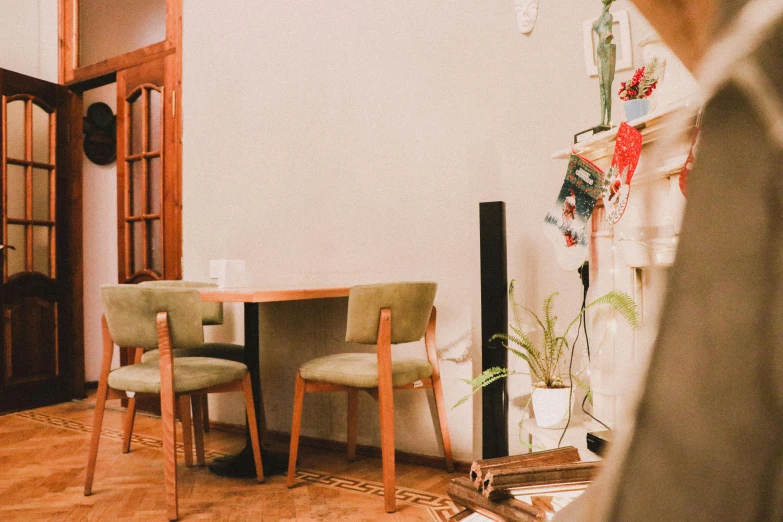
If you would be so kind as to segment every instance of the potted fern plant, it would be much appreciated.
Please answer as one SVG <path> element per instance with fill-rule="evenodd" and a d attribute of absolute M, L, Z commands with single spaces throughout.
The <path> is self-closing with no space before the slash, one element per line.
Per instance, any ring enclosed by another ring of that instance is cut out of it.
<path fill-rule="evenodd" d="M 635 329 L 638 325 L 638 316 L 635 303 L 626 293 L 618 291 L 612 291 L 596 299 L 583 307 L 576 316 L 561 333 L 556 332 L 557 318 L 554 313 L 554 302 L 557 292 L 551 294 L 543 301 L 542 318 L 532 310 L 517 303 L 514 294 L 514 281 L 511 281 L 508 292 L 513 321 L 509 326 L 512 333 L 494 335 L 491 339 L 501 339 L 508 350 L 526 362 L 534 382 L 531 400 L 537 425 L 543 428 L 562 428 L 568 420 L 574 399 L 568 357 L 573 347 L 568 340 L 569 333 L 582 316 L 584 311 L 594 306 L 609 306 L 620 313 L 627 322 Z M 487 370 L 474 379 L 465 381 L 472 386 L 472 393 L 461 399 L 457 405 L 467 401 L 469 397 L 489 384 L 516 374 L 526 374 L 500 367 L 495 367 Z M 541 345 L 536 345 L 523 326 L 523 311 L 527 312 L 536 322 L 543 332 L 543 340 Z M 574 376 L 574 383 L 578 383 Z"/>

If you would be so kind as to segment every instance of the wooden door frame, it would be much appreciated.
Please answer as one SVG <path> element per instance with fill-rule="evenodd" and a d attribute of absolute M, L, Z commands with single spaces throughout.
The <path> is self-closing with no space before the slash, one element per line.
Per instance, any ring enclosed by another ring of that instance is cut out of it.
<path fill-rule="evenodd" d="M 69 250 L 69 266 L 61 266 L 61 276 L 67 270 L 71 273 L 72 293 L 72 369 L 72 393 L 75 398 L 85 397 L 84 307 L 83 302 L 84 283 L 83 270 L 83 164 L 82 160 L 83 122 L 83 97 L 79 94 L 74 94 L 63 117 L 67 123 L 63 127 L 64 139 L 68 140 L 70 150 L 67 156 L 68 162 L 61 166 L 59 160 L 57 167 L 63 172 L 71 172 L 71 183 L 67 190 L 58 191 L 57 198 L 70 198 L 70 211 L 66 217 L 69 221 L 61 224 L 61 228 L 69 231 L 66 235 L 70 240 L 67 246 Z"/>
<path fill-rule="evenodd" d="M 59 0 L 58 20 L 59 30 L 59 83 L 82 91 L 92 87 L 114 82 L 113 78 L 117 71 L 128 68 L 175 53 L 180 54 L 182 37 L 182 0 L 166 0 L 166 37 L 163 41 L 91 64 L 84 66 L 78 65 L 78 16 L 79 0 Z"/>
<path fill-rule="evenodd" d="M 169 158 L 168 167 L 176 172 L 166 174 L 174 181 L 164 195 L 167 202 L 176 208 L 162 233 L 168 238 L 165 255 L 168 260 L 175 263 L 176 270 L 167 270 L 167 278 L 178 279 L 182 277 L 181 261 L 182 255 L 182 57 L 182 0 L 166 0 L 166 40 L 137 50 L 107 59 L 92 65 L 77 68 L 78 46 L 78 28 L 77 17 L 79 0 L 59 0 L 59 82 L 81 95 L 83 91 L 115 82 L 119 71 L 127 69 L 155 60 L 164 60 L 166 72 L 164 105 L 169 105 L 173 113 L 174 126 L 171 132 L 165 134 L 164 148 Z"/>
<path fill-rule="evenodd" d="M 166 197 L 175 197 L 177 211 L 174 220 L 176 227 L 176 236 L 172 242 L 176 249 L 173 255 L 179 267 L 179 277 L 181 277 L 182 235 L 181 189 L 182 179 L 182 0 L 166 0 L 166 39 L 161 42 L 89 65 L 78 68 L 78 0 L 58 0 L 58 31 L 59 35 L 58 74 L 58 83 L 68 87 L 77 94 L 77 102 L 70 115 L 72 151 L 76 151 L 72 158 L 74 171 L 78 176 L 78 180 L 71 189 L 75 210 L 71 224 L 76 241 L 72 247 L 79 250 L 73 253 L 74 289 L 74 330 L 75 362 L 76 366 L 74 388 L 76 396 L 84 396 L 84 329 L 82 232 L 82 141 L 83 91 L 115 82 L 118 71 L 158 59 L 168 59 L 171 73 L 166 85 L 168 96 L 173 96 L 171 103 L 175 116 L 175 128 L 165 146 L 170 147 L 170 154 L 174 154 L 176 173 L 176 190 Z"/>

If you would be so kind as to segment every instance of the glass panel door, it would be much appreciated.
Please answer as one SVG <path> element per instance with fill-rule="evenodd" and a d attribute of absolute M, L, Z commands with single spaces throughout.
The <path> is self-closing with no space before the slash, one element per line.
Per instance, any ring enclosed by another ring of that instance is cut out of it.
<path fill-rule="evenodd" d="M 5 254 L 3 268 L 3 282 L 7 283 L 12 278 L 20 274 L 35 272 L 52 279 L 56 278 L 55 245 L 56 224 L 54 220 L 56 184 L 55 135 L 56 123 L 54 109 L 43 101 L 31 95 L 15 95 L 2 97 L 3 134 L 6 138 L 2 155 L 3 189 L 3 206 L 5 210 L 2 222 Z"/>
<path fill-rule="evenodd" d="M 117 145 L 119 237 L 119 283 L 133 283 L 153 279 L 177 279 L 181 277 L 180 263 L 181 251 L 181 221 L 179 201 L 179 168 L 175 141 L 171 137 L 176 131 L 176 119 L 172 111 L 174 85 L 168 86 L 168 63 L 162 59 L 119 72 L 117 77 L 118 139 Z"/>
<path fill-rule="evenodd" d="M 125 101 L 126 107 L 128 137 L 125 157 L 127 197 L 126 233 L 129 243 L 127 251 L 128 271 L 131 277 L 143 273 L 156 278 L 163 278 L 163 268 L 160 262 L 162 247 L 162 238 L 159 232 L 161 219 L 162 191 L 159 169 L 163 149 L 161 124 L 162 120 L 162 106 L 159 102 L 164 88 L 150 84 L 143 84 L 132 91 Z"/>
<path fill-rule="evenodd" d="M 64 87 L 0 68 L 0 322 L 0 412 L 27 409 L 69 400 L 81 385 L 84 364 L 81 355 L 80 288 L 78 294 L 73 290 L 81 284 L 80 233 L 81 153 L 72 158 L 81 133 L 81 103 L 77 96 Z"/>

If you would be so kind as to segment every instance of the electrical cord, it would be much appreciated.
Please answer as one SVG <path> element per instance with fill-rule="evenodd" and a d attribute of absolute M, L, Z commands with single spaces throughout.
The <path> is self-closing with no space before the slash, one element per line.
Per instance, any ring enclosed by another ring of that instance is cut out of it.
<path fill-rule="evenodd" d="M 584 315 L 584 311 L 580 316 L 580 321 L 578 327 L 577 334 L 572 347 L 569 365 L 569 377 L 570 385 L 568 403 L 568 417 L 567 422 L 559 439 L 557 447 L 559 448 L 570 425 L 572 414 L 572 410 L 571 406 L 573 398 L 574 387 L 572 377 L 572 368 L 574 357 L 575 349 L 582 327 Z M 584 302 L 581 308 L 584 309 Z M 586 290 L 585 295 L 586 297 Z"/>
<path fill-rule="evenodd" d="M 610 427 L 585 409 L 585 405 L 588 398 L 588 394 L 586 394 L 582 402 L 581 407 L 582 411 L 592 419 L 600 424 L 607 429 L 611 431 Z M 587 349 L 588 357 L 588 362 L 590 362 L 590 349 L 588 333 L 587 329 L 586 312 L 587 311 L 583 312 L 585 320 L 583 325 Z"/>
<path fill-rule="evenodd" d="M 582 311 L 580 315 L 578 328 L 576 337 L 572 346 L 568 370 L 570 386 L 568 405 L 568 419 L 558 442 L 558 448 L 559 448 L 570 425 L 572 414 L 571 402 L 573 399 L 573 376 L 572 369 L 575 350 L 581 331 L 584 330 L 588 359 L 589 363 L 591 359 L 589 340 L 587 329 L 586 314 L 585 308 L 589 283 L 589 262 L 585 262 L 578 270 L 583 288 L 583 299 L 581 307 Z M 608 430 L 612 430 L 608 426 L 586 410 L 585 405 L 587 398 L 586 394 L 581 405 L 582 411 L 594 420 L 603 426 Z"/>

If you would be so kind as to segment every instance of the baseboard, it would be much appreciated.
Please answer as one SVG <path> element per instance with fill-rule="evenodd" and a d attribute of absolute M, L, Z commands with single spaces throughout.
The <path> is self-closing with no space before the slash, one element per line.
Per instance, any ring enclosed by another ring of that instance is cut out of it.
<path fill-rule="evenodd" d="M 395 451 L 395 460 L 402 463 L 419 465 L 442 469 L 445 468 L 445 461 L 443 457 L 424 455 L 400 451 Z M 347 453 L 347 443 L 345 442 L 306 436 L 300 436 L 300 445 L 315 448 L 326 449 L 332 451 Z M 357 444 L 357 455 L 367 456 L 377 458 L 381 458 L 381 448 L 374 446 Z M 264 435 L 266 439 L 288 444 L 290 440 L 290 433 L 279 431 L 267 430 Z M 469 472 L 471 467 L 472 462 L 454 461 L 455 470 L 461 472 Z"/>
<path fill-rule="evenodd" d="M 395 461 L 403 463 L 421 465 L 436 468 L 445 468 L 445 463 L 443 457 L 424 455 L 400 451 L 395 451 Z M 343 442 L 320 438 L 304 436 L 300 436 L 300 445 L 313 448 L 326 449 L 332 451 L 347 453 L 347 443 Z M 245 425 L 228 423 L 210 420 L 210 429 L 238 433 L 245 433 Z M 263 439 L 282 443 L 286 445 L 290 443 L 290 433 L 281 431 L 267 430 L 264 434 Z M 357 444 L 357 454 L 377 458 L 381 458 L 381 448 L 374 446 Z M 454 461 L 455 470 L 461 472 L 469 472 L 472 462 Z"/>
<path fill-rule="evenodd" d="M 219 421 L 209 420 L 209 426 L 210 430 L 224 431 L 225 432 L 240 433 L 245 434 L 245 424 L 240 424 L 228 423 Z"/>

